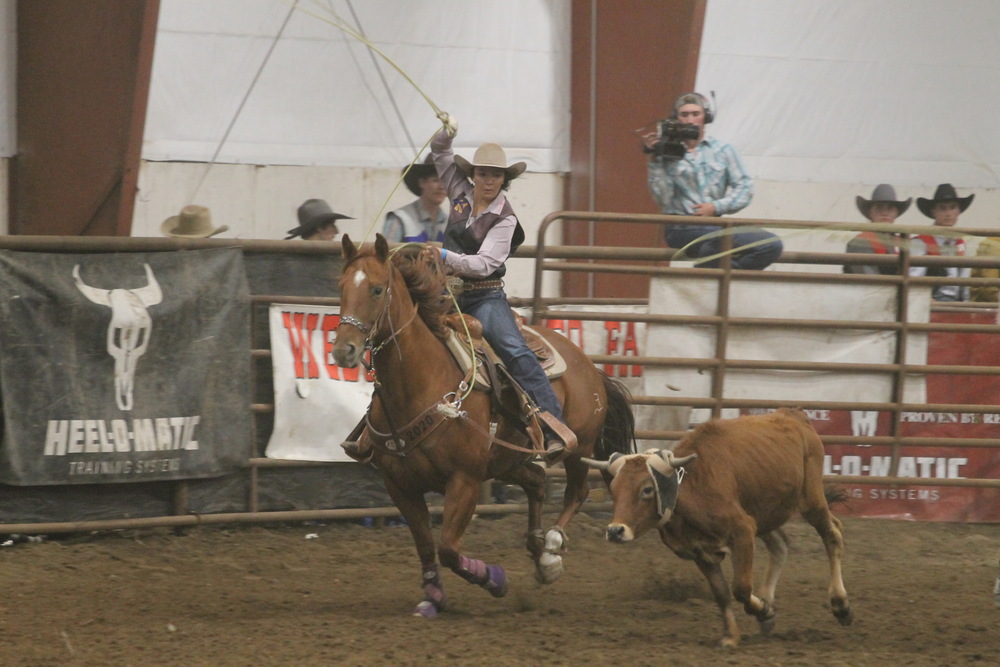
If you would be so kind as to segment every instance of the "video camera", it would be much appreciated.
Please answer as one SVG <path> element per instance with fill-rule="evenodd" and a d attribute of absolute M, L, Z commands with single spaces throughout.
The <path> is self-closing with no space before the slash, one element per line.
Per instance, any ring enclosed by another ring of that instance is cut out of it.
<path fill-rule="evenodd" d="M 658 158 L 674 161 L 682 159 L 687 150 L 684 140 L 698 140 L 700 133 L 698 126 L 672 119 L 658 121 L 657 128 L 657 142 L 651 147 L 643 145 L 643 151 L 648 154 L 653 154 Z"/>

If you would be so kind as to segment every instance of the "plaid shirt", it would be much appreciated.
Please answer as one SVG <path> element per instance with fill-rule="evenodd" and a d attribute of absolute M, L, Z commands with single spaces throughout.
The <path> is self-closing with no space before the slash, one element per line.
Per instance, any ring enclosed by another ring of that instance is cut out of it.
<path fill-rule="evenodd" d="M 696 204 L 710 202 L 714 204 L 717 216 L 739 212 L 750 203 L 753 195 L 753 183 L 734 148 L 711 137 L 705 137 L 698 145 L 695 151 L 686 153 L 684 159 L 673 161 L 654 159 L 649 161 L 648 172 L 648 184 L 653 198 L 661 207 L 662 213 L 673 215 L 692 215 Z M 708 230 L 702 226 L 676 225 L 675 228 L 691 227 Z"/>

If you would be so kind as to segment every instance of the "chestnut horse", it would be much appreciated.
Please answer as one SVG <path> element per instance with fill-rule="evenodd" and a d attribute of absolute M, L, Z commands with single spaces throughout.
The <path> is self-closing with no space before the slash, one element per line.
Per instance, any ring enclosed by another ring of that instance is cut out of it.
<path fill-rule="evenodd" d="M 368 432 L 375 435 L 371 462 L 379 469 L 390 497 L 409 525 L 422 568 L 424 597 L 413 613 L 433 619 L 446 604 L 437 562 L 499 598 L 508 592 L 504 568 L 461 554 L 461 539 L 475 512 L 483 481 L 496 479 L 523 487 L 528 501 L 527 548 L 536 565 L 536 579 L 548 584 L 560 576 L 566 539 L 564 529 L 588 497 L 588 466 L 579 460 L 581 456 L 607 460 L 613 452 L 634 452 L 634 420 L 626 387 L 600 372 L 583 352 L 562 335 L 544 328 L 535 329 L 563 355 L 568 370 L 552 384 L 563 406 L 566 422 L 578 437 L 578 446 L 565 458 L 566 484 L 563 509 L 554 527 L 544 534 L 541 528 L 546 474 L 536 462 L 514 389 L 504 389 L 497 404 L 486 391 L 477 391 L 445 345 L 446 329 L 443 318 L 451 306 L 436 249 L 417 254 L 397 252 L 391 255 L 386 240 L 378 234 L 373 249 L 359 251 L 346 234 L 342 241 L 345 264 L 339 281 L 341 305 L 332 356 L 341 367 L 356 367 L 370 349 L 376 389 L 367 419 Z M 425 493 L 436 492 L 444 495 L 443 517 L 436 549 Z"/>

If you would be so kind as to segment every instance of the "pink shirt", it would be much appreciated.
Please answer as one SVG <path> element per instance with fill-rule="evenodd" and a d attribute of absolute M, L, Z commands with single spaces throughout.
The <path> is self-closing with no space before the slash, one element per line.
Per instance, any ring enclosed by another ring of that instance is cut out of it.
<path fill-rule="evenodd" d="M 443 262 L 459 276 L 471 278 L 482 278 L 490 275 L 505 262 L 509 255 L 514 232 L 516 227 L 516 218 L 512 215 L 508 215 L 494 225 L 486 235 L 476 256 L 447 251 Z M 444 185 L 451 201 L 464 197 L 471 203 L 473 199 L 473 186 L 459 170 L 455 162 L 452 147 L 452 137 L 442 128 L 431 142 L 431 155 L 437 170 L 439 178 Z M 496 214 L 500 213 L 506 201 L 506 194 L 501 191 L 484 212 L 477 216 L 471 216 L 465 223 L 467 227 L 483 214 L 488 212 Z"/>

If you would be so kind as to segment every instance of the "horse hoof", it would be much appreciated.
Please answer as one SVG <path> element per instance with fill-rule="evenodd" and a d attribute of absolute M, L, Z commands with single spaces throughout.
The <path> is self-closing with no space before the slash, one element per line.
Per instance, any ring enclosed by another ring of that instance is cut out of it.
<path fill-rule="evenodd" d="M 542 554 L 538 560 L 536 566 L 536 580 L 542 584 L 552 584 L 560 578 L 564 571 L 562 557 L 558 555 L 546 552 Z"/>
<path fill-rule="evenodd" d="M 758 620 L 759 627 L 761 635 L 767 635 L 771 633 L 775 626 L 776 616 L 773 614 L 765 618 Z"/>
<path fill-rule="evenodd" d="M 504 569 L 497 565 L 490 565 L 487 567 L 488 573 L 488 581 L 486 585 L 487 589 L 493 597 L 498 598 L 504 597 L 508 591 L 507 577 Z"/>
<path fill-rule="evenodd" d="M 843 626 L 850 626 L 853 622 L 853 612 L 851 608 L 834 610 L 834 614 L 839 623 Z"/>
<path fill-rule="evenodd" d="M 428 600 L 424 600 L 418 604 L 414 610 L 412 615 L 416 617 L 420 617 L 428 619 L 434 619 L 438 617 L 439 611 L 436 605 L 432 602 Z"/>

